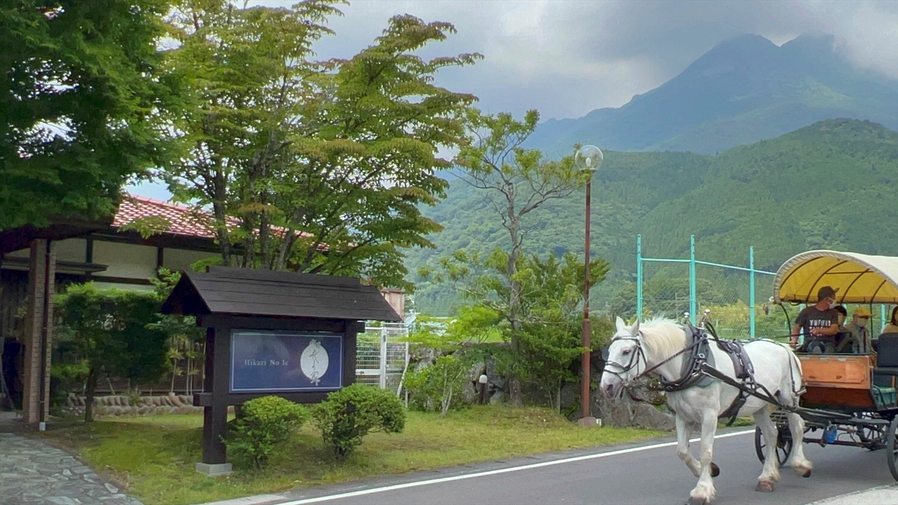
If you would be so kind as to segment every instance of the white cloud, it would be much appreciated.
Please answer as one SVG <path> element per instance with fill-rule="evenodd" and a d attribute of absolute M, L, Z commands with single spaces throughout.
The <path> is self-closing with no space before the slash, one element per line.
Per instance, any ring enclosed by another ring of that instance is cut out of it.
<path fill-rule="evenodd" d="M 678 74 L 690 63 L 722 40 L 744 33 L 757 33 L 779 45 L 803 33 L 836 35 L 839 51 L 856 64 L 898 79 L 898 3 L 894 0 L 804 0 L 782 1 L 760 0 L 723 1 L 603 0 L 357 0 L 341 8 L 346 15 L 328 23 L 338 34 L 317 45 L 321 57 L 347 57 L 373 42 L 392 15 L 408 13 L 429 21 L 453 22 L 459 33 L 423 52 L 427 55 L 479 52 L 485 55 L 484 61 L 463 70 L 448 70 L 439 76 L 441 83 L 453 90 L 471 92 L 482 98 L 480 106 L 489 111 L 511 111 L 518 114 L 532 107 L 541 110 L 543 118 L 581 116 L 596 108 L 623 106 L 633 95 L 647 92 Z M 290 5 L 290 0 L 259 0 L 265 5 Z"/>

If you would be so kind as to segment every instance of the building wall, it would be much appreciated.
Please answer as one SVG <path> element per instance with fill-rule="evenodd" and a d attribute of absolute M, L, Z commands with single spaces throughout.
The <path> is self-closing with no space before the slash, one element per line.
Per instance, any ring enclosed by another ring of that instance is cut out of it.
<path fill-rule="evenodd" d="M 102 241 L 93 241 L 93 263 L 100 264 L 108 266 L 105 271 L 94 274 L 94 279 L 99 282 L 102 277 L 114 277 L 134 279 L 148 279 L 155 276 L 156 272 L 158 248 L 151 246 L 130 244 Z"/>
<path fill-rule="evenodd" d="M 200 260 L 220 257 L 220 254 L 203 251 L 197 251 L 169 248 L 165 248 L 163 255 L 163 267 L 175 271 L 185 271 L 190 269 L 190 265 Z"/>
<path fill-rule="evenodd" d="M 405 295 L 404 291 L 393 289 L 385 289 L 380 291 L 385 299 L 398 314 L 400 317 L 405 318 Z"/>

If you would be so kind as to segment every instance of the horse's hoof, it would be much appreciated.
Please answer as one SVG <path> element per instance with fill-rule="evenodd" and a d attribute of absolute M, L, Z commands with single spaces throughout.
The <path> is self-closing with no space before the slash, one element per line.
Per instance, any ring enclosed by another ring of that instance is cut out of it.
<path fill-rule="evenodd" d="M 712 478 L 716 477 L 720 475 L 720 471 L 719 466 L 712 462 L 710 465 L 710 474 Z"/>
<path fill-rule="evenodd" d="M 690 497 L 687 501 L 685 505 L 707 505 L 708 501 L 704 498 L 700 498 Z"/>
<path fill-rule="evenodd" d="M 800 474 L 803 478 L 809 478 L 811 475 L 812 471 L 811 469 L 807 469 L 804 473 Z"/>
<path fill-rule="evenodd" d="M 767 481 L 759 481 L 756 488 L 756 491 L 761 492 L 774 492 L 774 486 L 773 482 Z"/>

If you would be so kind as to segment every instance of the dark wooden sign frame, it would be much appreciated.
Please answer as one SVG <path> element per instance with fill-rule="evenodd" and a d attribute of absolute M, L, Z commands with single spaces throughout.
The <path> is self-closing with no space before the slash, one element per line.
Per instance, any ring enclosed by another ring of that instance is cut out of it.
<path fill-rule="evenodd" d="M 206 328 L 206 373 L 203 392 L 194 395 L 194 405 L 204 407 L 203 451 L 202 464 L 197 465 L 198 470 L 212 474 L 226 473 L 230 470 L 222 437 L 226 435 L 228 408 L 261 396 L 276 395 L 295 402 L 308 404 L 323 401 L 330 391 L 282 391 L 230 392 L 231 344 L 231 330 L 265 330 L 291 332 L 324 332 L 343 335 L 342 385 L 347 386 L 355 381 L 357 333 L 364 331 L 364 320 L 397 321 L 402 320 L 374 286 L 361 286 L 360 279 L 221 267 L 210 267 L 206 273 L 185 272 L 163 306 L 163 313 L 197 316 L 197 326 Z"/>

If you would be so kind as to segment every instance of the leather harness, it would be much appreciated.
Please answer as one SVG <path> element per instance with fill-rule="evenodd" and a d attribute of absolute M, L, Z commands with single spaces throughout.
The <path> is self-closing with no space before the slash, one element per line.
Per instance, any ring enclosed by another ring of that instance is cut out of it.
<path fill-rule="evenodd" d="M 727 427 L 733 424 L 739 411 L 746 402 L 749 395 L 758 389 L 754 379 L 754 370 L 750 359 L 744 348 L 743 344 L 740 340 L 726 341 L 710 335 L 702 330 L 687 324 L 682 327 L 687 336 L 687 346 L 688 352 L 684 359 L 682 370 L 679 379 L 672 381 L 667 381 L 665 377 L 660 377 L 661 389 L 667 392 L 681 391 L 693 387 L 703 388 L 712 384 L 716 377 L 708 373 L 708 369 L 716 371 L 713 355 L 710 348 L 710 340 L 714 340 L 720 350 L 724 351 L 730 358 L 733 364 L 736 378 L 741 382 L 740 392 L 726 410 L 717 417 L 721 419 L 729 419 Z"/>

